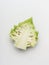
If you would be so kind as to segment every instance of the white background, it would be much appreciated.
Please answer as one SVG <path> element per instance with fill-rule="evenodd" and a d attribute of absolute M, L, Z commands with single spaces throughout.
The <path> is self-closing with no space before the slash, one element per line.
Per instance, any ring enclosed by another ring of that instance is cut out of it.
<path fill-rule="evenodd" d="M 49 0 L 0 0 L 0 65 L 49 65 Z M 28 18 L 29 17 L 31 17 L 32 15 L 33 19 L 36 29 L 39 31 L 39 37 L 38 44 L 35 48 L 27 49 L 26 51 L 22 51 L 15 48 L 14 47 L 10 39 L 9 38 L 9 34 L 10 30 L 13 25 L 18 23 Z"/>

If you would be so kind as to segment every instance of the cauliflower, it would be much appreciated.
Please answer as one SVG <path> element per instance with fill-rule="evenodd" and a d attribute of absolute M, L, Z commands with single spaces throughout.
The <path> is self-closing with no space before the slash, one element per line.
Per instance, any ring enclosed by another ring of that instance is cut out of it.
<path fill-rule="evenodd" d="M 37 43 L 38 37 L 38 33 L 35 28 L 32 20 L 32 17 L 28 19 L 23 22 L 22 22 L 17 25 L 13 25 L 15 26 L 11 29 L 10 34 L 11 39 L 14 40 L 14 45 L 18 48 L 26 50 L 27 47 L 34 47 Z"/>

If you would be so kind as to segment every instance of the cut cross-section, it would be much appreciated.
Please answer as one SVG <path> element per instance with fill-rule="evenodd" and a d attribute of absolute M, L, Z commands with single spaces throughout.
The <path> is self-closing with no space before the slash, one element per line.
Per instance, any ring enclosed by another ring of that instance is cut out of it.
<path fill-rule="evenodd" d="M 32 21 L 32 18 L 30 18 L 26 20 L 25 21 L 18 24 L 16 27 L 16 24 L 12 30 L 11 28 L 10 36 L 15 42 L 15 44 L 14 45 L 18 48 L 26 50 L 27 47 L 34 47 L 36 44 L 38 37 L 38 33 L 35 29 L 34 25 Z"/>

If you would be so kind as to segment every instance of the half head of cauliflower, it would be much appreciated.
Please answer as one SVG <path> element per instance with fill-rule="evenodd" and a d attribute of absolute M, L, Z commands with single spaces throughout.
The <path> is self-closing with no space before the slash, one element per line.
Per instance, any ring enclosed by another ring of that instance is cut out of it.
<path fill-rule="evenodd" d="M 28 19 L 23 22 L 22 22 L 17 25 L 13 25 L 15 26 L 11 29 L 10 34 L 11 39 L 14 40 L 14 45 L 18 48 L 26 50 L 27 47 L 34 47 L 35 46 L 38 39 L 38 33 L 35 29 L 32 19 L 32 17 Z"/>

